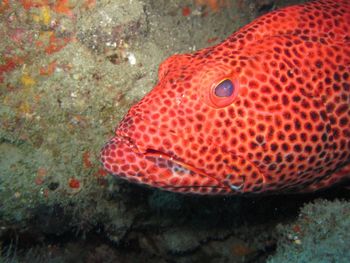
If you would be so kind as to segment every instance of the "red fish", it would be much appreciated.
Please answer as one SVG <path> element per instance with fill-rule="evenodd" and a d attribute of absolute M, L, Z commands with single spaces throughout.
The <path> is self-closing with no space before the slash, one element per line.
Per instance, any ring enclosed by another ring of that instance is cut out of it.
<path fill-rule="evenodd" d="M 157 86 L 138 103 L 132 107 L 116 129 L 115 136 L 102 148 L 101 159 L 106 171 L 129 181 L 176 192 L 206 194 L 223 194 L 309 192 L 319 190 L 350 179 L 350 0 L 321 0 L 277 10 L 262 16 L 233 34 L 220 44 L 189 54 L 172 55 L 160 65 Z"/>

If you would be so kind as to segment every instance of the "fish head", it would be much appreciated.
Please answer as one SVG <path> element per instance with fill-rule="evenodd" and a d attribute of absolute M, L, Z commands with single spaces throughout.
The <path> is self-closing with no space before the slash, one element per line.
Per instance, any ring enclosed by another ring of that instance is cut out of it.
<path fill-rule="evenodd" d="M 194 60 L 192 55 L 174 55 L 161 64 L 158 76 L 158 85 L 138 103 L 132 107 L 115 130 L 115 135 L 103 148 L 101 152 L 101 159 L 106 171 L 129 181 L 176 192 L 206 194 L 226 194 L 235 191 L 244 191 L 246 187 L 243 171 L 250 170 L 257 181 L 256 186 L 261 187 L 262 181 L 261 176 L 255 166 L 227 148 L 228 142 L 234 138 L 230 135 L 236 114 L 233 108 L 227 108 L 238 95 L 239 84 L 233 76 L 232 71 L 228 65 L 218 63 L 214 64 L 203 61 Z"/>
<path fill-rule="evenodd" d="M 310 139 L 308 129 L 312 126 L 312 134 L 318 139 L 330 128 L 323 124 L 327 116 L 321 109 L 322 105 L 313 95 L 302 97 L 296 83 L 287 81 L 288 75 L 297 73 L 288 71 L 293 70 L 280 63 L 264 63 L 265 56 L 271 56 L 269 52 L 253 57 L 236 56 L 226 59 L 211 48 L 193 54 L 173 55 L 160 65 L 157 85 L 141 101 L 132 107 L 116 129 L 115 136 L 102 148 L 101 159 L 106 170 L 119 177 L 134 182 L 175 192 L 205 194 L 221 194 L 258 193 L 283 189 L 298 182 L 294 178 L 299 172 L 310 172 L 310 157 L 315 155 L 316 149 L 307 143 Z M 273 73 L 274 67 L 280 67 L 277 78 Z M 304 152 L 304 144 L 308 146 L 308 150 Z M 298 165 L 292 163 L 298 159 Z"/>

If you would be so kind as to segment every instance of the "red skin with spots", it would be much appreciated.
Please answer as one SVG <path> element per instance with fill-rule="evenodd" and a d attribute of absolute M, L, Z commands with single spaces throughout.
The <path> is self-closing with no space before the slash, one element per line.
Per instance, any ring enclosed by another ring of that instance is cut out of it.
<path fill-rule="evenodd" d="M 107 171 L 129 181 L 148 185 L 175 192 L 209 194 L 271 193 L 308 192 L 325 188 L 350 178 L 350 0 L 325 0 L 311 2 L 274 11 L 259 18 L 233 34 L 222 43 L 193 53 L 171 56 L 161 64 L 159 71 L 159 83 L 140 102 L 132 107 L 116 129 L 115 136 L 102 148 L 101 159 Z M 215 87 L 227 78 L 234 84 L 234 93 L 229 98 L 217 97 L 214 92 Z"/>

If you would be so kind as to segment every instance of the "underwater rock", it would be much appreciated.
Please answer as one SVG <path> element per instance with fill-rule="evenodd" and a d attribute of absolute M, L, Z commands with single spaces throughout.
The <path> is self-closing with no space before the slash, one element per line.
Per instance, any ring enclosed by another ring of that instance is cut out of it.
<path fill-rule="evenodd" d="M 70 230 L 70 226 L 69 223 L 71 219 L 71 215 L 67 214 L 62 207 L 58 205 L 50 206 L 42 205 L 32 209 L 31 214 L 33 214 L 33 218 L 31 221 L 31 226 L 35 232 L 42 233 L 42 235 L 50 234 L 59 236 L 65 232 Z"/>
<path fill-rule="evenodd" d="M 350 232 L 347 230 L 350 229 L 350 202 L 343 200 L 337 200 L 331 201 L 319 199 L 311 203 L 306 204 L 302 209 L 297 220 L 291 224 L 287 225 L 279 225 L 278 230 L 280 234 L 276 253 L 268 259 L 268 263 L 278 263 L 283 262 L 287 263 L 302 262 L 350 262 L 350 252 L 349 248 L 350 240 Z"/>
<path fill-rule="evenodd" d="M 140 1 L 119 0 L 117 5 L 115 2 L 102 3 L 99 7 L 99 13 L 94 10 L 83 15 L 79 21 L 78 26 L 79 32 L 77 36 L 80 42 L 94 52 L 105 55 L 113 64 L 118 64 L 127 58 L 127 49 L 132 39 L 143 37 L 147 34 L 147 18 L 144 9 L 144 4 Z"/>
<path fill-rule="evenodd" d="M 193 251 L 200 246 L 202 240 L 207 238 L 207 235 L 203 232 L 199 232 L 194 229 L 187 228 L 187 227 L 182 228 L 173 228 L 163 234 L 161 239 L 159 243 L 168 253 L 175 254 L 182 254 L 187 253 Z"/>

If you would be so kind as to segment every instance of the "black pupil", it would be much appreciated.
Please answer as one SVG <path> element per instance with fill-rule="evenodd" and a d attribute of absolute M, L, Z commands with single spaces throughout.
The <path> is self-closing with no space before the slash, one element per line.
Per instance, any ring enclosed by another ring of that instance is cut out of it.
<path fill-rule="evenodd" d="M 215 91 L 215 95 L 219 97 L 229 97 L 233 94 L 234 88 L 233 84 L 231 80 L 226 79 L 216 86 Z"/>

